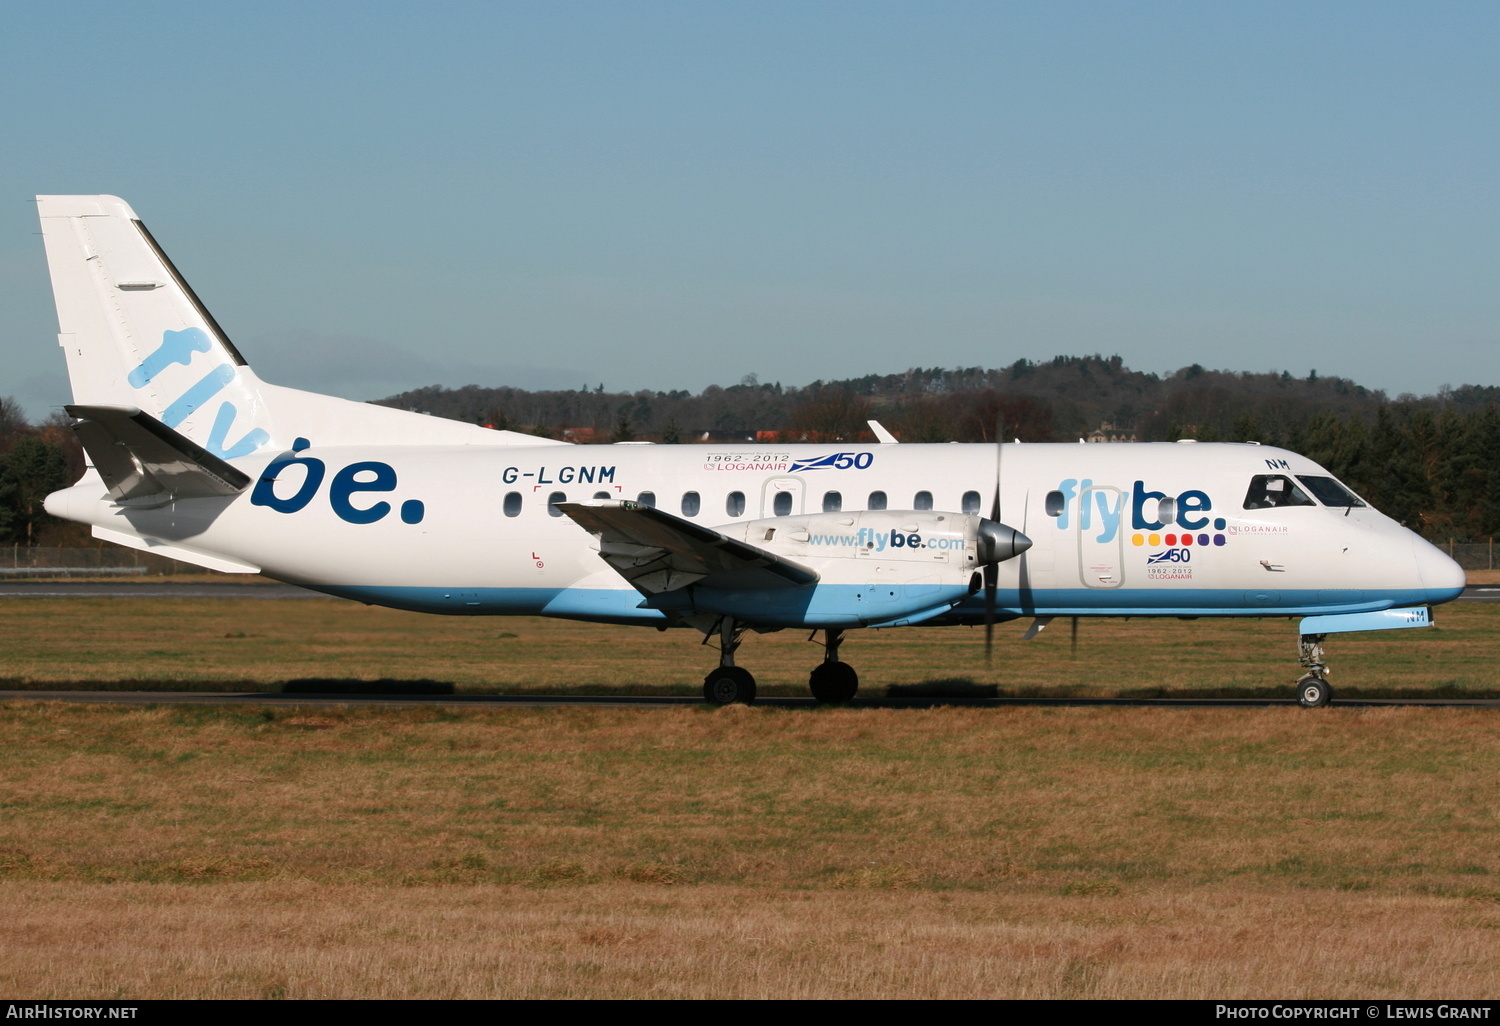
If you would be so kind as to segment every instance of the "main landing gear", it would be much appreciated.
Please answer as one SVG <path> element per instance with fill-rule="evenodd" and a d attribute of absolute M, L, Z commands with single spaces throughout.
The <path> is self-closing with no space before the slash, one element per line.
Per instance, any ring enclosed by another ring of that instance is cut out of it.
<path fill-rule="evenodd" d="M 714 630 L 704 637 L 705 644 L 717 632 L 719 641 L 720 665 L 705 677 L 703 688 L 705 701 L 715 705 L 752 704 L 756 697 L 756 683 L 749 671 L 735 665 L 735 655 L 747 627 L 727 616 L 720 620 Z M 825 659 L 810 673 L 809 683 L 815 701 L 826 704 L 847 702 L 855 696 L 858 688 L 858 675 L 852 666 L 838 660 L 838 651 L 843 638 L 843 630 L 829 629 L 824 632 Z"/>
<path fill-rule="evenodd" d="M 1298 680 L 1295 687 L 1299 704 L 1305 708 L 1315 708 L 1328 705 L 1332 699 L 1332 690 L 1325 678 L 1327 671 L 1322 644 L 1327 635 L 1300 635 L 1299 640 L 1299 660 L 1308 672 Z"/>
<path fill-rule="evenodd" d="M 842 640 L 843 630 L 829 629 L 825 633 L 825 654 L 823 662 L 814 668 L 810 675 L 809 683 L 814 699 L 823 704 L 848 702 L 855 696 L 858 688 L 858 675 L 852 666 L 838 660 L 838 650 Z"/>
<path fill-rule="evenodd" d="M 747 627 L 726 616 L 719 621 L 718 628 L 720 639 L 720 665 L 706 676 L 704 683 L 704 697 L 707 702 L 718 705 L 743 704 L 753 704 L 756 696 L 756 685 L 754 677 L 746 670 L 735 665 L 734 656 Z"/>

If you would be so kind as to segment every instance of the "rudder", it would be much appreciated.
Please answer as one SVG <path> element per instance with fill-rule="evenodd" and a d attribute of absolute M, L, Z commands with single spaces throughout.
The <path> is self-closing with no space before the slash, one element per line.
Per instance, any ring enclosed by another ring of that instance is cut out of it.
<path fill-rule="evenodd" d="M 136 407 L 216 457 L 228 460 L 285 449 L 301 436 L 319 445 L 560 445 L 564 443 L 271 384 L 256 375 L 127 203 L 115 196 L 37 196 L 60 328 L 59 343 L 65 351 L 75 407 Z"/>
<path fill-rule="evenodd" d="M 59 321 L 59 343 L 65 351 L 75 405 L 136 406 L 223 459 L 250 455 L 272 441 L 270 414 L 261 398 L 261 383 L 127 203 L 115 196 L 38 196 L 37 200 Z"/>

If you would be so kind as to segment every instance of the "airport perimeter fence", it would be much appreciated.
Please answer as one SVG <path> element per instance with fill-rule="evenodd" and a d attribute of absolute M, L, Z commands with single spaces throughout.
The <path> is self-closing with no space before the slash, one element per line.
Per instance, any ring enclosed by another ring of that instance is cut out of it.
<path fill-rule="evenodd" d="M 211 574 L 215 572 L 198 566 L 138 550 L 115 545 L 64 547 L 31 547 L 16 545 L 0 548 L 0 578 L 26 578 L 168 576 L 182 574 Z"/>
<path fill-rule="evenodd" d="M 1445 547 L 1451 557 L 1466 570 L 1492 570 L 1496 568 L 1494 539 L 1490 538 L 1487 542 L 1469 543 L 1454 543 L 1451 539 Z"/>

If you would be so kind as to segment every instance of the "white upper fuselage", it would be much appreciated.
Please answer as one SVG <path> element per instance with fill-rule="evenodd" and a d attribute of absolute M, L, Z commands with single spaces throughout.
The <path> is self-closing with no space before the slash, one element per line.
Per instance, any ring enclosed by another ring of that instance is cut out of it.
<path fill-rule="evenodd" d="M 991 514 L 997 474 L 997 446 L 968 444 L 614 445 L 317 447 L 296 453 L 256 454 L 232 462 L 256 479 L 255 487 L 233 497 L 180 500 L 157 508 L 123 508 L 102 500 L 96 482 L 55 494 L 48 510 L 102 528 L 248 564 L 280 579 L 380 604 L 452 613 L 533 613 L 624 622 L 663 621 L 599 554 L 598 539 L 548 505 L 559 501 L 638 500 L 727 535 L 745 521 L 837 509 L 818 523 L 835 533 L 844 513 L 884 507 Z M 1463 574 L 1443 553 L 1373 508 L 1308 505 L 1246 509 L 1246 492 L 1256 474 L 1327 475 L 1320 466 L 1292 452 L 1253 444 L 1009 444 L 999 447 L 1000 519 L 1033 540 L 1028 553 L 999 565 L 997 598 L 1001 615 L 1286 615 L 1362 611 L 1447 601 L 1463 590 Z M 983 617 L 982 599 L 975 595 L 931 622 L 975 621 Z M 859 579 L 877 580 L 883 554 L 872 545 L 860 550 Z M 805 564 L 850 555 L 826 550 L 782 553 Z M 1175 523 L 1158 523 L 1161 498 L 1178 499 Z"/>

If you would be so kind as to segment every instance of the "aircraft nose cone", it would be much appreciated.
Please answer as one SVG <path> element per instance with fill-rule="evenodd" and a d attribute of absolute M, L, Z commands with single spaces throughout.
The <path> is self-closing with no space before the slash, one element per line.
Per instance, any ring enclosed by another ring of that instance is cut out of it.
<path fill-rule="evenodd" d="M 1424 539 L 1418 537 L 1413 540 L 1414 553 L 1420 578 L 1427 593 L 1427 601 L 1435 604 L 1454 600 L 1461 595 L 1466 585 L 1466 576 L 1464 570 L 1444 552 Z"/>
<path fill-rule="evenodd" d="M 998 563 L 1015 557 L 1029 549 L 1033 543 L 1031 539 L 1021 532 L 1007 525 L 982 518 L 977 533 L 979 561 L 983 564 Z"/>

